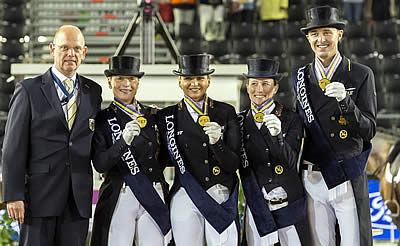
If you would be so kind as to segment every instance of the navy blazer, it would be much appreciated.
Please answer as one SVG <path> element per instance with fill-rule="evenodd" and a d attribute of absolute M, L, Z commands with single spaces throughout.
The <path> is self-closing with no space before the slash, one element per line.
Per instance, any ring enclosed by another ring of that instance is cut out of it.
<path fill-rule="evenodd" d="M 94 130 L 94 121 L 101 104 L 101 88 L 97 83 L 82 76 L 78 75 L 79 87 L 77 115 L 73 126 L 70 132 L 55 86 L 50 69 L 45 73 L 37 77 L 24 80 L 16 85 L 15 91 L 10 103 L 10 108 L 3 147 L 3 201 L 23 200 L 27 209 L 27 213 L 35 217 L 56 216 L 61 215 L 67 201 L 68 195 L 71 189 L 75 203 L 81 216 L 87 218 L 91 217 L 92 197 L 92 170 L 90 162 L 91 143 Z"/>

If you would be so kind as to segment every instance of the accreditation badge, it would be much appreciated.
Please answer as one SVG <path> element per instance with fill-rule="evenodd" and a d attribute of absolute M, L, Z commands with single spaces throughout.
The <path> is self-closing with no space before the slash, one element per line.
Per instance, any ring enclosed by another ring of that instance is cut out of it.
<path fill-rule="evenodd" d="M 262 123 L 263 122 L 264 114 L 260 112 L 256 113 L 254 116 L 254 120 L 259 123 Z"/>
<path fill-rule="evenodd" d="M 147 119 L 145 117 L 141 116 L 140 116 L 136 119 L 142 129 L 143 128 L 147 125 Z"/>
<path fill-rule="evenodd" d="M 200 117 L 199 115 L 198 121 L 199 125 L 204 127 L 204 125 L 208 122 L 210 122 L 210 120 L 209 116 L 205 115 L 201 115 Z"/>
<path fill-rule="evenodd" d="M 327 78 L 324 78 L 319 81 L 319 85 L 322 90 L 325 90 L 327 85 L 331 83 L 330 82 Z"/>
<path fill-rule="evenodd" d="M 95 129 L 95 119 L 89 119 L 89 129 L 92 131 L 96 130 Z"/>

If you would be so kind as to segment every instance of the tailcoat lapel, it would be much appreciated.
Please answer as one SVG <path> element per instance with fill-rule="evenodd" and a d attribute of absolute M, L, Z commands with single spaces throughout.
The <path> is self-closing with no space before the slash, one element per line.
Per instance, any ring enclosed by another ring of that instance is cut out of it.
<path fill-rule="evenodd" d="M 178 118 L 177 122 L 184 122 L 183 126 L 178 126 L 183 130 L 183 134 L 186 132 L 191 132 L 194 134 L 203 141 L 208 141 L 208 139 L 205 133 L 204 132 L 203 127 L 198 124 L 198 123 L 194 121 L 187 108 L 186 105 L 183 100 L 180 102 L 182 106 L 180 111 L 179 109 L 178 112 Z M 210 120 L 212 121 L 212 119 L 210 116 Z"/>

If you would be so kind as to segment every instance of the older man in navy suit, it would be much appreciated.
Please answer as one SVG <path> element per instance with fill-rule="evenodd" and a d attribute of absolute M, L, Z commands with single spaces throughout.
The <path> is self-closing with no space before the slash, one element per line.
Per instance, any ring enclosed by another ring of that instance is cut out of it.
<path fill-rule="evenodd" d="M 44 74 L 34 78 L 24 80 L 17 84 L 11 103 L 4 142 L 3 157 L 3 167 L 4 197 L 9 215 L 21 224 L 20 245 L 85 245 L 88 228 L 88 219 L 91 215 L 92 185 L 92 169 L 90 163 L 91 142 L 95 123 L 95 116 L 100 109 L 101 99 L 101 87 L 94 82 L 76 73 L 87 51 L 82 33 L 77 27 L 67 25 L 60 28 L 55 35 L 54 40 L 49 46 L 51 54 L 54 58 L 54 65 Z"/>

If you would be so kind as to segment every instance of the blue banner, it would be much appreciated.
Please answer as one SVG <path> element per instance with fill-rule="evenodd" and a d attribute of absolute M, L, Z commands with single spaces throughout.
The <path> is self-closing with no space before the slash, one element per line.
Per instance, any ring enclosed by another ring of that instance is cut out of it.
<path fill-rule="evenodd" d="M 400 234 L 396 226 L 392 223 L 392 219 L 390 215 L 391 213 L 389 209 L 385 206 L 381 196 L 379 192 L 379 181 L 375 180 L 368 180 L 369 191 L 369 195 L 371 212 L 371 218 L 373 233 L 373 240 L 388 240 L 399 239 Z"/>

